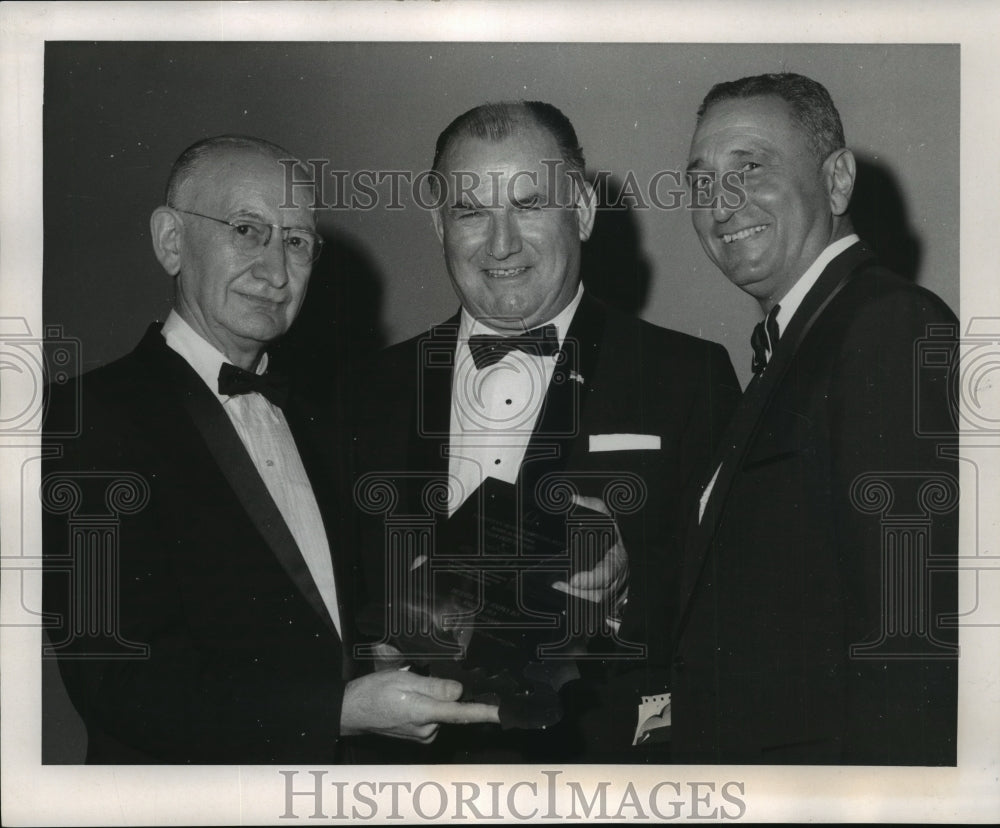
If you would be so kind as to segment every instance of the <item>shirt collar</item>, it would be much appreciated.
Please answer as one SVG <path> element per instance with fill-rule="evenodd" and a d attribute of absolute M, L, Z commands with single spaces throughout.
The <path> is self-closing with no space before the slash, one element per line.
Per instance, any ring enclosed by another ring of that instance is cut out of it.
<path fill-rule="evenodd" d="M 570 325 L 582 298 L 584 290 L 581 282 L 573 299 L 554 318 L 541 322 L 536 327 L 552 323 L 556 326 L 559 345 L 561 347 L 564 341 Z M 460 341 L 467 341 L 470 336 L 482 334 L 497 335 L 517 335 L 518 332 L 504 332 L 493 329 L 474 317 L 463 307 L 461 313 L 460 327 L 458 337 Z"/>
<path fill-rule="evenodd" d="M 231 396 L 218 394 L 218 378 L 221 365 L 229 361 L 226 357 L 192 328 L 175 310 L 171 310 L 164 324 L 161 332 L 168 346 L 184 358 L 216 396 L 224 403 L 229 400 Z M 259 361 L 255 373 L 263 374 L 267 367 L 268 357 L 266 352 Z"/>
<path fill-rule="evenodd" d="M 816 282 L 831 260 L 855 243 L 860 241 L 858 235 L 852 233 L 829 244 L 806 271 L 779 302 L 780 308 L 776 316 L 779 332 L 783 334 L 792 317 L 808 292 Z"/>

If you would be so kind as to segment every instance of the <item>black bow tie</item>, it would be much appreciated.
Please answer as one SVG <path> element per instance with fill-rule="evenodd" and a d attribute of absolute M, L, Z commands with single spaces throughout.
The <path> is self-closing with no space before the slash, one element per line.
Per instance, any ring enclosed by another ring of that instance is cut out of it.
<path fill-rule="evenodd" d="M 287 377 L 277 372 L 269 371 L 261 375 L 250 372 L 229 363 L 222 363 L 218 378 L 218 393 L 231 396 L 253 393 L 259 393 L 275 405 L 282 407 L 287 400 L 289 383 Z"/>
<path fill-rule="evenodd" d="M 754 374 L 760 373 L 766 366 L 777 344 L 780 333 L 776 318 L 781 306 L 776 304 L 764 319 L 755 326 L 751 338 L 751 344 L 753 351 L 752 370 Z"/>
<path fill-rule="evenodd" d="M 551 356 L 559 350 L 556 326 L 552 323 L 515 336 L 504 336 L 488 334 L 469 337 L 469 348 L 477 369 L 490 366 L 500 361 L 505 355 L 514 350 L 518 350 L 536 356 Z"/>

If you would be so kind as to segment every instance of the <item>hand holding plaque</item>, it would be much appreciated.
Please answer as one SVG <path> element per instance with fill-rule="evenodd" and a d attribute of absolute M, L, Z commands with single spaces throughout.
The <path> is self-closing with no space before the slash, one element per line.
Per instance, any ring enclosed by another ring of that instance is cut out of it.
<path fill-rule="evenodd" d="M 607 617 L 614 623 L 618 623 L 621 611 L 627 599 L 629 566 L 627 553 L 616 528 L 616 538 L 614 544 L 595 565 L 592 569 L 580 569 L 574 572 L 568 581 L 558 581 L 552 584 L 552 588 L 600 605 L 606 609 Z M 573 500 L 578 506 L 610 516 L 610 512 L 601 498 L 574 495 Z"/>

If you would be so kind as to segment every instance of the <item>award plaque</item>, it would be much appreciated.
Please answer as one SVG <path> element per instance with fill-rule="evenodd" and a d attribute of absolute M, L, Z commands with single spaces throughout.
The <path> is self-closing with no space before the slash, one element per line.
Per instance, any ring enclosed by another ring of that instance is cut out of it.
<path fill-rule="evenodd" d="M 555 581 L 568 581 L 574 572 L 591 570 L 615 543 L 616 531 L 612 517 L 575 505 L 556 513 L 519 502 L 515 486 L 489 478 L 449 519 L 438 522 L 431 553 L 413 561 L 404 598 L 410 623 L 402 625 L 390 642 L 407 657 L 413 668 L 430 675 L 456 679 L 464 685 L 463 700 L 499 704 L 501 726 L 540 729 L 560 720 L 562 713 L 558 692 L 561 686 L 580 675 L 575 661 L 585 654 L 589 640 L 605 634 L 606 605 L 575 598 L 553 588 Z"/>

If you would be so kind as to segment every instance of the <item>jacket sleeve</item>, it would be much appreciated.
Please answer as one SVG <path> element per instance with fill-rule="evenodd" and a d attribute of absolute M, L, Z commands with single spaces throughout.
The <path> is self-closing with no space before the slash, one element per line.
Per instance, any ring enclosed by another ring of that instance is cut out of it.
<path fill-rule="evenodd" d="M 343 687 L 341 668 L 316 641 L 305 614 L 287 607 L 295 594 L 281 586 L 276 566 L 273 591 L 243 587 L 245 574 L 261 582 L 264 556 L 247 557 L 248 574 L 228 565 L 234 550 L 261 544 L 248 526 L 228 525 L 214 513 L 220 494 L 210 491 L 214 481 L 174 475 L 185 463 L 176 461 L 194 448 L 163 433 L 145 433 L 133 410 L 108 394 L 84 393 L 80 436 L 46 440 L 49 451 L 43 470 L 44 606 L 59 624 L 50 632 L 67 692 L 88 728 L 88 761 L 125 762 L 263 763 L 277 761 L 333 761 L 337 742 Z M 134 503 L 126 509 L 109 493 L 109 480 L 133 480 Z M 50 407 L 52 423 L 65 416 L 73 395 L 53 397 Z M 93 533 L 94 515 L 109 515 L 103 535 Z M 259 603 L 259 617 L 246 609 Z"/>
<path fill-rule="evenodd" d="M 957 630 L 941 620 L 957 612 L 957 577 L 948 560 L 958 554 L 957 461 L 939 453 L 941 438 L 919 433 L 918 422 L 953 422 L 953 407 L 944 374 L 922 374 L 917 356 L 928 325 L 954 324 L 954 318 L 932 295 L 910 289 L 889 291 L 861 307 L 851 320 L 835 363 L 828 400 L 831 435 L 831 496 L 835 511 L 839 570 L 846 602 L 847 638 L 853 645 L 848 664 L 844 762 L 860 764 L 954 764 L 957 699 Z M 925 555 L 934 558 L 935 566 L 928 569 Z"/>

